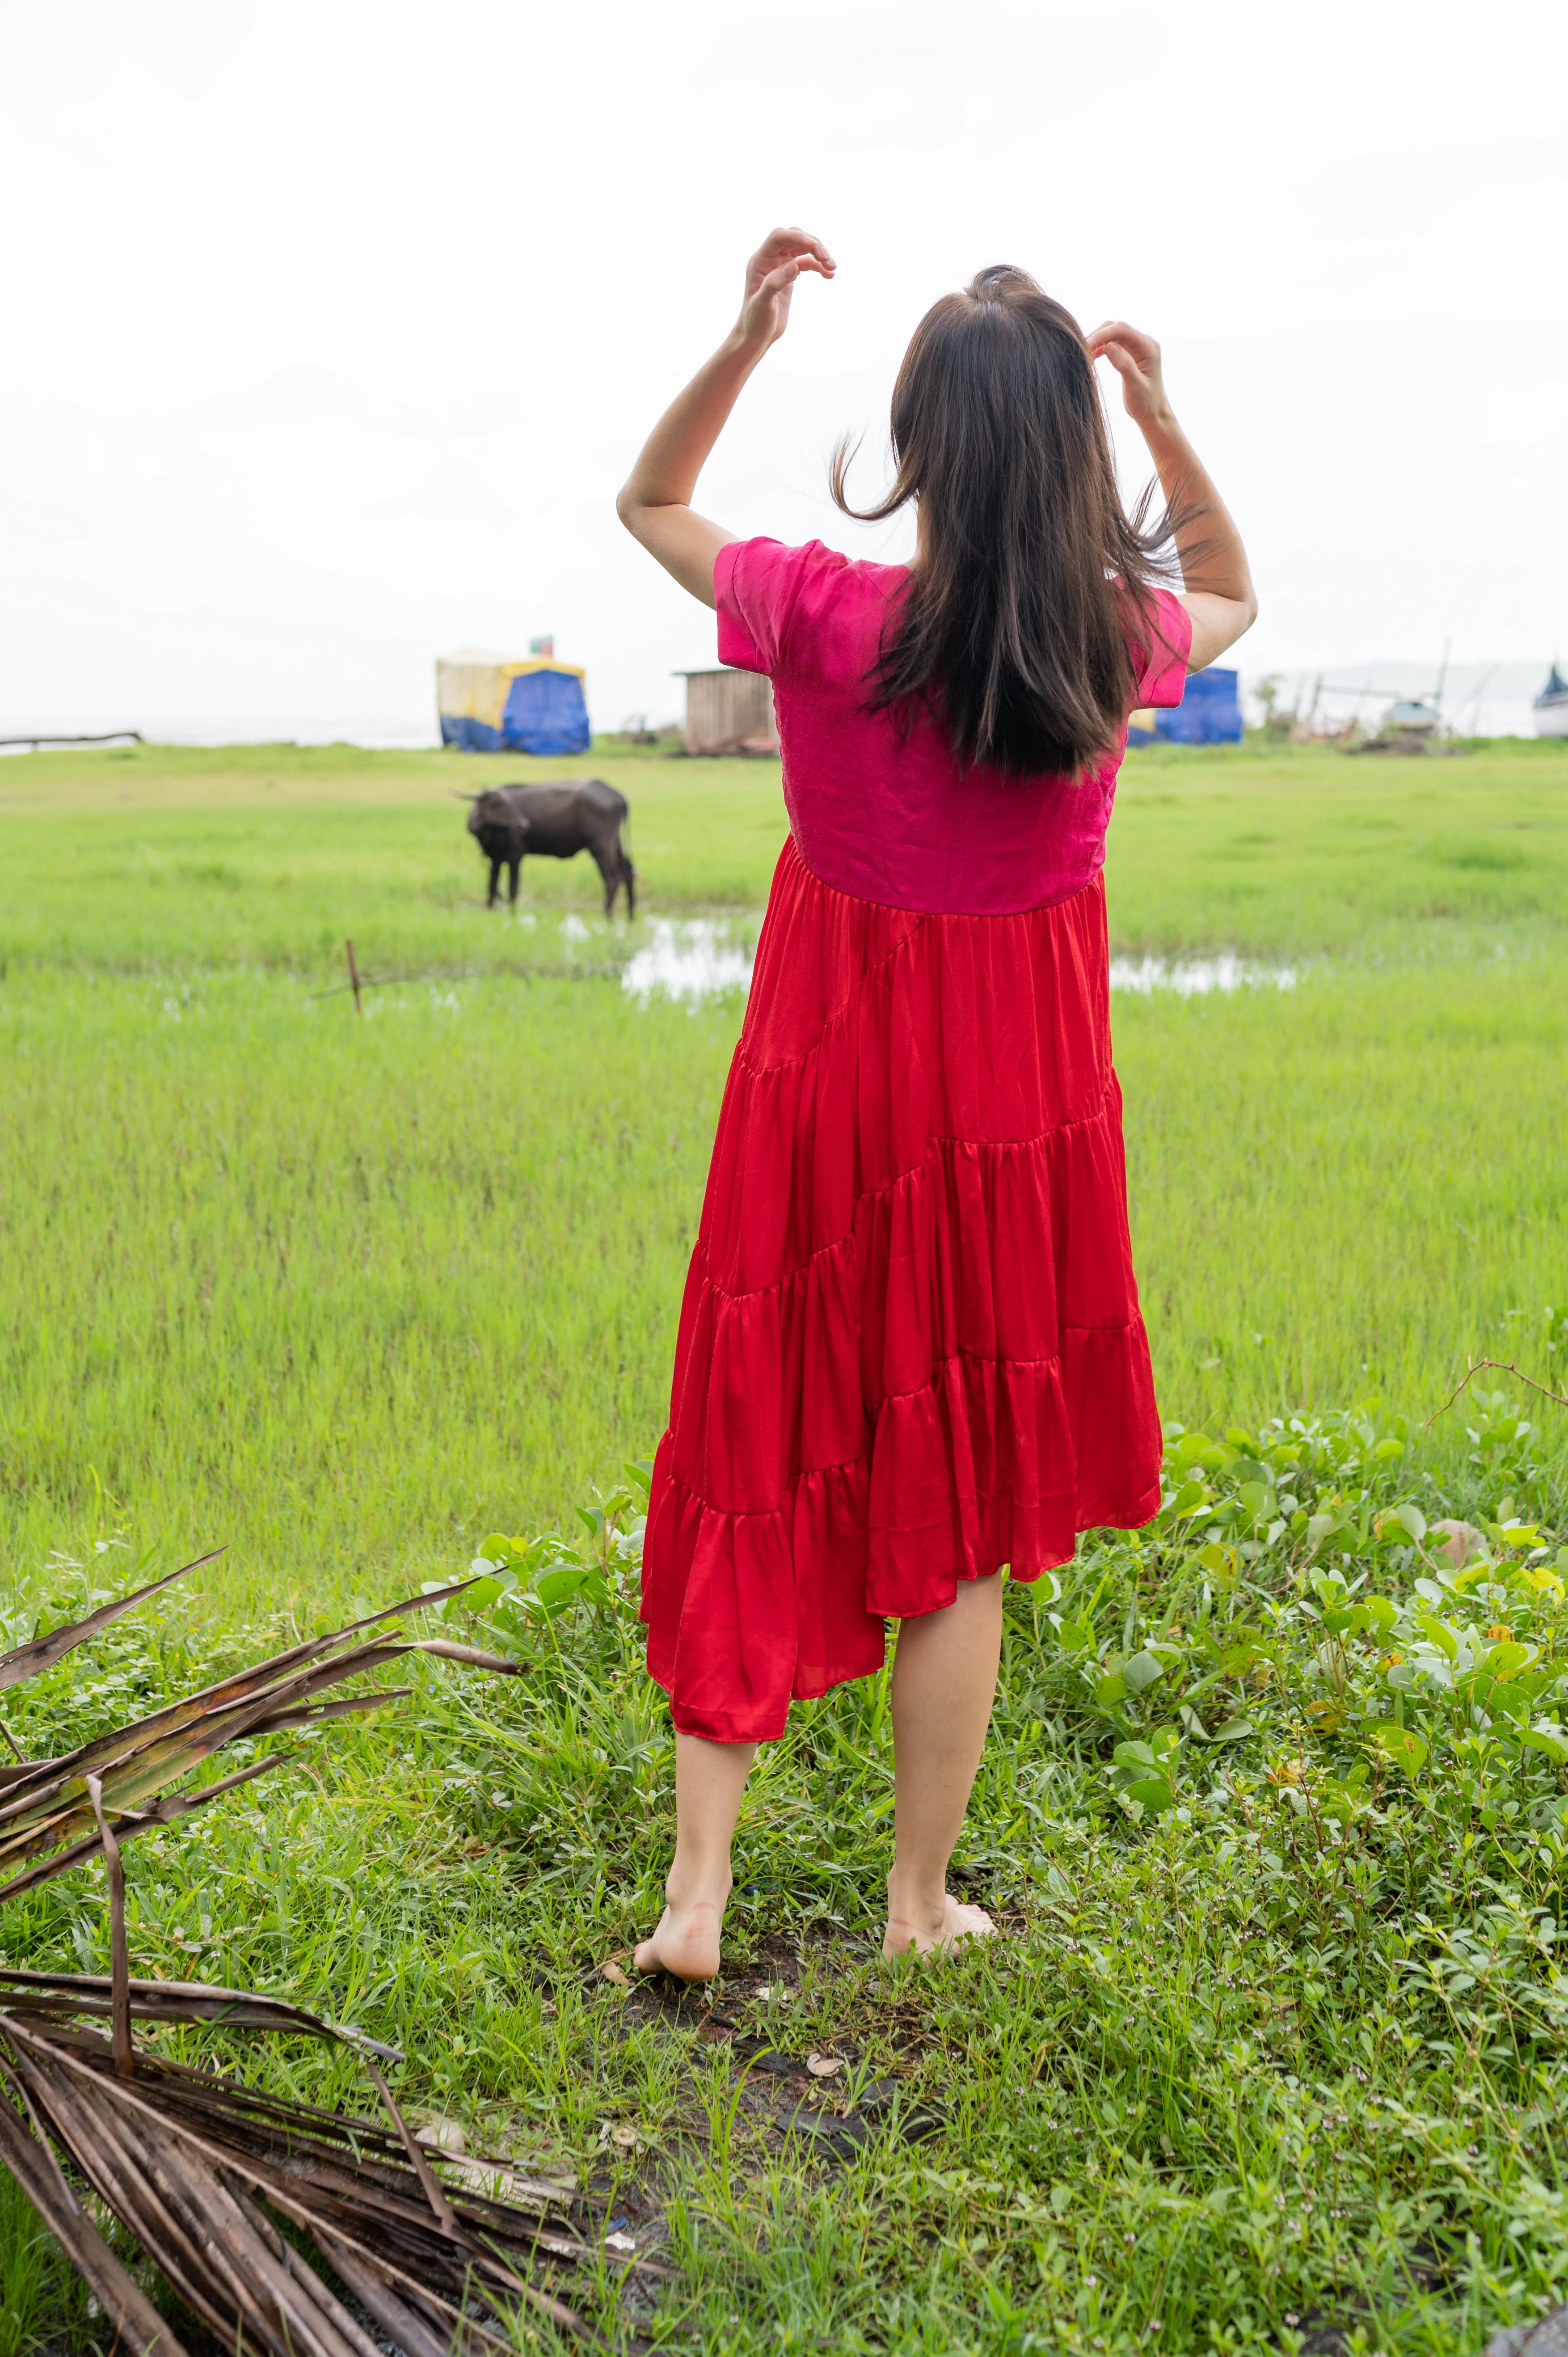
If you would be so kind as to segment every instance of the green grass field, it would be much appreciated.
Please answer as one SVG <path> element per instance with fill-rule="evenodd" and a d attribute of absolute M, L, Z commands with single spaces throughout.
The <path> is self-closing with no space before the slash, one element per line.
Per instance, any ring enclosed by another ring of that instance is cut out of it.
<path fill-rule="evenodd" d="M 148 748 L 12 759 L 0 770 L 0 1041 L 10 1135 L 0 1272 L 0 1530 L 21 1565 L 77 1544 L 108 1496 L 141 1541 L 231 1545 L 231 1604 L 335 1596 L 349 1562 L 378 1577 L 443 1572 L 488 1528 L 553 1522 L 604 1468 L 649 1446 L 661 1424 L 674 1317 L 738 1005 L 629 1006 L 615 981 L 627 931 L 603 926 L 588 862 L 526 866 L 523 924 L 489 912 L 454 789 L 527 764 L 285 748 L 169 754 Z M 1117 998 L 1135 1237 L 1165 1412 L 1184 1419 L 1338 1405 L 1369 1393 L 1423 1414 L 1472 1354 L 1505 1356 L 1568 1286 L 1565 1017 L 1568 761 L 1547 747 L 1463 759 L 1383 764 L 1313 752 L 1147 753 L 1130 762 L 1112 840 L 1111 905 L 1117 949 L 1179 956 L 1221 946 L 1296 964 L 1295 989 Z M 671 912 L 759 906 L 783 829 L 773 765 L 692 764 L 622 752 L 595 763 L 627 789 L 648 906 Z M 346 936 L 367 974 L 424 977 L 372 992 L 361 1023 L 343 986 Z"/>
<path fill-rule="evenodd" d="M 1322 2320 L 1344 2351 L 1480 2350 L 1489 2328 L 1563 2294 L 1565 2122 L 1552 1926 L 1562 1910 L 1563 1776 L 1549 1749 L 1487 1736 L 1484 1689 L 1445 1717 L 1420 1685 L 1407 1704 L 1429 1756 L 1408 1783 L 1369 1730 L 1405 1710 L 1370 1640 L 1334 1684 L 1312 1583 L 1334 1559 L 1420 1612 L 1387 1505 L 1539 1524 L 1548 1567 L 1564 1520 L 1568 1417 L 1515 1384 L 1421 1429 L 1472 1355 L 1507 1358 L 1561 1390 L 1568 1360 L 1568 752 L 1544 745 L 1406 762 L 1251 747 L 1128 760 L 1108 866 L 1114 950 L 1173 962 L 1231 950 L 1294 985 L 1115 998 L 1137 1261 L 1166 1418 L 1230 1440 L 1191 1527 L 1219 1555 L 1206 1570 L 1173 1510 L 1150 1541 L 1088 1543 L 1058 1605 L 1015 1593 L 999 1726 L 961 1857 L 1014 1935 L 996 1956 L 888 1977 L 869 1957 L 890 1805 L 885 1694 L 877 1681 L 800 1711 L 747 1808 L 726 2020 L 800 2051 L 830 2048 L 938 2122 L 928 2142 L 875 2139 L 844 2167 L 779 2135 L 728 2044 L 648 1996 L 583 1976 L 650 1920 L 669 1842 L 671 1746 L 624 1601 L 534 1635 L 532 1674 L 503 1692 L 426 1677 L 407 1710 L 315 1744 L 313 1771 L 132 1852 L 133 1952 L 145 1969 L 266 1985 L 405 2044 L 409 2096 L 608 2185 L 681 2269 L 642 2330 L 703 2351 L 1291 2351 Z M 103 1586 L 226 1542 L 219 1566 L 24 1695 L 9 1723 L 32 1749 L 123 1715 L 269 1637 L 461 1572 L 486 1533 L 551 1528 L 658 1437 L 678 1302 L 739 1002 L 634 1004 L 618 972 L 649 924 L 604 926 L 588 864 L 527 866 L 521 922 L 491 912 L 453 793 L 532 765 L 327 748 L 138 748 L 0 763 L 0 1596 L 14 1643 Z M 784 830 L 777 770 L 603 750 L 590 766 L 626 790 L 648 910 L 754 922 Z M 94 2345 L 94 2328 L 17 2213 L 0 2211 L 0 2355 Z M 0 1921 L 6 1955 L 95 1964 L 107 1951 L 93 1875 L 66 1878 Z M 1532 1707 L 1550 1722 L 1562 1641 L 1552 1597 L 1496 1578 L 1487 1607 L 1540 1643 Z M 1113 1747 L 1171 1738 L 1171 1796 L 1139 1817 L 1117 1793 Z M 340 2069 L 303 2050 L 271 2060 L 298 2093 L 343 2094 Z M 1287 1486 L 1343 1538 L 1262 1535 Z M 1112 1691 L 1136 1644 L 1165 1648 L 1151 1699 Z M 343 987 L 345 936 L 373 981 L 362 1020 Z M 1250 1734 L 1205 1749 L 1226 1698 Z M 1302 1411 L 1318 1439 L 1262 1429 Z"/>

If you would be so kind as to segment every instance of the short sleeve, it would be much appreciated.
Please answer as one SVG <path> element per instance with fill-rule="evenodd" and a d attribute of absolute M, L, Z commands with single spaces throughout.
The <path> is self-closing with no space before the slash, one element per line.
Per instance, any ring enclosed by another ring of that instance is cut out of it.
<path fill-rule="evenodd" d="M 1129 633 L 1129 650 L 1134 674 L 1133 708 L 1173 707 L 1182 703 L 1187 681 L 1187 665 L 1192 640 L 1191 618 L 1176 596 L 1162 588 L 1153 592 L 1152 630 L 1147 630 L 1141 615 Z"/>
<path fill-rule="evenodd" d="M 788 547 L 768 537 L 727 543 L 718 553 L 714 567 L 718 657 L 725 665 L 770 674 L 779 668 L 787 627 L 800 587 L 802 561 L 811 551 Z"/>

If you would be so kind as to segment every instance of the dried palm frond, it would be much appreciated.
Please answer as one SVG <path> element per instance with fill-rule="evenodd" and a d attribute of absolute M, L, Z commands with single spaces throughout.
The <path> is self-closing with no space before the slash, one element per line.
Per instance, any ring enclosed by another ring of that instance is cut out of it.
<path fill-rule="evenodd" d="M 198 1984 L 134 1980 L 129 1971 L 121 1845 L 277 1767 L 293 1755 L 276 1751 L 218 1783 L 179 1795 L 166 1789 L 226 1745 L 392 1700 L 384 1689 L 318 1702 L 323 1688 L 413 1652 L 505 1674 L 519 1664 L 446 1640 L 354 1639 L 379 1624 L 462 1591 L 464 1581 L 317 1637 L 57 1760 L 20 1763 L 0 1776 L 0 1900 L 101 1854 L 108 1871 L 112 1971 L 105 1976 L 0 1970 L 0 2156 L 137 2357 L 185 2357 L 173 2330 L 106 2244 L 57 2158 L 51 2144 L 153 2260 L 188 2309 L 236 2352 L 269 2351 L 273 2357 L 381 2357 L 388 2343 L 409 2357 L 487 2357 L 514 2345 L 497 2327 L 521 2301 L 575 2333 L 595 2337 L 580 2315 L 527 2276 L 541 2262 L 571 2266 L 592 2255 L 575 2222 L 571 2191 L 498 2162 L 462 2161 L 462 2185 L 447 2188 L 405 2123 L 371 2055 L 398 2061 L 397 2051 L 281 2000 Z M 390 2125 L 299 2104 L 134 2047 L 134 2020 L 314 2034 L 358 2048 Z M 0 1660 L 0 1685 L 39 1673 L 130 1605 L 168 1584 L 164 1580 Z M 110 2038 L 87 2024 L 107 2015 Z"/>
<path fill-rule="evenodd" d="M 493 2171 L 494 2195 L 443 2187 L 379 2077 L 392 2126 L 280 2100 L 241 2083 L 144 2053 L 123 2076 L 112 2045 L 94 2030 L 0 2012 L 10 2072 L 35 2120 L 50 2134 L 102 2201 L 153 2256 L 187 2307 L 231 2346 L 364 2356 L 363 2330 L 296 2246 L 283 2244 L 278 2221 L 310 2237 L 320 2263 L 408 2355 L 510 2346 L 474 2312 L 526 2301 L 576 2333 L 589 2329 L 568 2305 L 526 2279 L 539 2258 L 575 2265 L 593 2253 L 572 2223 L 573 2198 L 559 2186 L 522 2175 L 505 2162 L 463 2162 L 466 2184 Z M 290 2008 L 286 2027 L 331 2030 Z M 180 2018 L 180 2008 L 166 2000 L 159 2018 Z"/>
<path fill-rule="evenodd" d="M 0 1656 L 0 1692 L 51 1667 L 76 1646 L 111 1623 L 114 1620 L 224 1551 L 220 1547 L 95 1610 L 78 1622 L 64 1625 L 47 1636 L 36 1639 Z"/>
<path fill-rule="evenodd" d="M 353 1644 L 360 1631 L 458 1594 L 472 1582 L 464 1581 L 425 1596 L 411 1597 L 333 1633 L 309 1640 L 145 1717 L 97 1738 L 64 1757 L 14 1766 L 0 1785 L 0 1874 L 13 1877 L 0 1887 L 0 1901 L 49 1876 L 16 1877 L 27 1859 L 78 1842 L 97 1821 L 87 1792 L 90 1776 L 100 1779 L 106 1805 L 126 1820 L 127 1835 L 146 1829 L 135 1821 L 149 1802 L 217 1751 L 241 1739 L 261 1738 L 330 1716 L 378 1707 L 391 1696 L 377 1691 L 324 1705 L 313 1699 L 321 1690 L 410 1653 L 424 1652 L 502 1674 L 518 1674 L 520 1663 L 441 1639 L 408 1641 L 381 1636 Z M 55 1872 L 99 1853 L 101 1834 L 54 1864 Z M 83 1624 L 48 1640 L 54 1660 L 79 1638 Z M 209 1796 L 203 1793 L 185 1802 L 187 1809 Z"/>

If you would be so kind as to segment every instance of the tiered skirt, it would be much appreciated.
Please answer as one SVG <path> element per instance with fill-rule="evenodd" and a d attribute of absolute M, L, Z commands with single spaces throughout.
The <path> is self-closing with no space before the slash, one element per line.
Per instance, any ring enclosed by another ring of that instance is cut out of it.
<path fill-rule="evenodd" d="M 726 1087 L 677 1340 L 671 1422 L 656 1456 L 641 1577 L 649 1670 L 671 1695 L 677 1728 L 727 1743 L 778 1738 L 793 1697 L 814 1696 L 882 1665 L 885 1622 L 950 1606 L 959 1582 L 1006 1568 L 1024 1581 L 1069 1559 L 1081 1529 L 1139 1526 L 1158 1512 L 1161 1436 L 1131 1259 L 1119 1089 L 1110 1054 L 1108 951 L 1102 880 L 1057 906 L 1000 918 L 922 914 L 851 898 L 819 882 L 788 843 L 776 872 L 743 1029 Z"/>

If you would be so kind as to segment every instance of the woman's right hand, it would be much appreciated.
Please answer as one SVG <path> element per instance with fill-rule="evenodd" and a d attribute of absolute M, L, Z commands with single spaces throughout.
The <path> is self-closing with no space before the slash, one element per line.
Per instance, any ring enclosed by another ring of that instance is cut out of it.
<path fill-rule="evenodd" d="M 746 264 L 745 290 L 736 332 L 742 343 L 755 351 L 764 350 L 782 335 L 788 322 L 793 284 L 803 270 L 829 278 L 835 274 L 836 264 L 820 240 L 797 228 L 786 228 L 773 231 Z"/>
<path fill-rule="evenodd" d="M 1122 377 L 1126 412 L 1143 430 L 1170 424 L 1172 414 L 1164 387 L 1160 347 L 1153 338 L 1120 321 L 1106 322 L 1086 339 L 1091 362 L 1104 356 Z"/>

